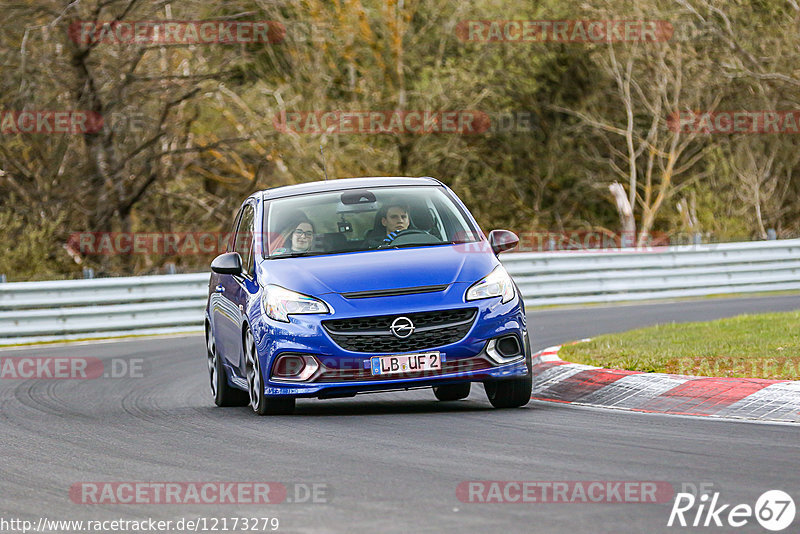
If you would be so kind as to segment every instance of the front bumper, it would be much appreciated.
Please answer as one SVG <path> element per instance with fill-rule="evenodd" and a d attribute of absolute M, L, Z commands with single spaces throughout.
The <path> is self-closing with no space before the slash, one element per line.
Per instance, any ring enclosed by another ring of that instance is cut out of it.
<path fill-rule="evenodd" d="M 269 396 L 326 397 L 350 396 L 360 393 L 428 387 L 461 381 L 478 381 L 519 377 L 525 376 L 529 371 L 525 350 L 526 342 L 526 327 L 524 311 L 518 296 L 505 304 L 500 303 L 500 297 L 468 302 L 463 301 L 464 287 L 455 283 L 435 302 L 422 303 L 418 295 L 371 298 L 354 303 L 337 294 L 327 294 L 322 297 L 335 312 L 333 314 L 292 316 L 289 323 L 277 322 L 265 317 L 257 309 L 251 321 L 262 368 L 265 372 L 265 394 Z M 477 314 L 467 333 L 456 342 L 413 351 L 368 353 L 348 351 L 337 344 L 321 322 L 335 319 L 394 315 L 458 309 L 475 307 Z M 442 370 L 401 375 L 371 376 L 369 358 L 378 355 L 438 351 L 443 357 Z M 271 369 L 276 358 L 285 353 L 311 354 L 320 362 L 321 368 L 308 382 L 298 382 L 273 379 Z M 504 364 L 497 363 L 486 352 L 487 341 L 510 334 L 517 335 L 523 352 L 520 359 Z"/>

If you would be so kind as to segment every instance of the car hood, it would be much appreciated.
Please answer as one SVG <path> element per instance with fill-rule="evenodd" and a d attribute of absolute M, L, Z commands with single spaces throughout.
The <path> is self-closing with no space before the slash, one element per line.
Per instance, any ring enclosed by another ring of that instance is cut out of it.
<path fill-rule="evenodd" d="M 264 284 L 276 284 L 291 290 L 313 295 L 406 288 L 411 287 L 450 284 L 456 282 L 474 283 L 489 273 L 499 262 L 492 253 L 484 250 L 472 250 L 462 245 L 445 245 L 440 246 L 384 250 L 304 257 L 263 260 L 260 265 L 260 278 Z"/>

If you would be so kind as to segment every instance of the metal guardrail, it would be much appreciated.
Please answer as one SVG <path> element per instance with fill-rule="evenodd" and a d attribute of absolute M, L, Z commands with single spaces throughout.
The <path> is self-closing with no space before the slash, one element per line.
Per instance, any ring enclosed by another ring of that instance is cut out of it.
<path fill-rule="evenodd" d="M 800 290 L 800 239 L 789 240 L 683 246 L 642 250 L 508 253 L 501 256 L 503 263 L 518 285 L 528 306 L 628 301 L 767 291 Z M 202 312 L 207 297 L 209 273 L 42 282 L 0 283 L 0 345 L 47 341 L 177 332 L 202 331 Z"/>
<path fill-rule="evenodd" d="M 183 332 L 202 331 L 203 317 L 202 313 L 208 294 L 209 273 L 184 274 L 38 282 L 0 283 L 0 345 L 76 339 Z"/>
<path fill-rule="evenodd" d="M 800 290 L 800 239 L 776 241 L 768 241 L 656 248 L 643 250 L 631 249 L 614 252 L 593 251 L 509 254 L 501 257 L 506 268 L 518 284 L 528 306 L 629 301 L 768 291 Z"/>

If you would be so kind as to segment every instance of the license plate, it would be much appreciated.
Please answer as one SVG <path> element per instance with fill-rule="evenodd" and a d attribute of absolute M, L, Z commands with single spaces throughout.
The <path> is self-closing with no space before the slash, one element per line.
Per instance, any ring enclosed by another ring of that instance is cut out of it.
<path fill-rule="evenodd" d="M 370 358 L 371 370 L 373 376 L 435 370 L 441 370 L 441 358 L 439 352 L 428 352 L 430 353 L 406 354 L 390 356 L 382 356 Z"/>

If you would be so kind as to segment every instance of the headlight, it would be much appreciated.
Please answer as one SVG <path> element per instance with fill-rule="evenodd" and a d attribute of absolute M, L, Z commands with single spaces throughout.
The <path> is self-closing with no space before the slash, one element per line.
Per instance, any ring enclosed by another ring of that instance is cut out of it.
<path fill-rule="evenodd" d="M 284 322 L 289 322 L 288 316 L 292 314 L 325 314 L 330 313 L 328 306 L 320 300 L 274 285 L 267 285 L 264 289 L 261 300 L 263 312 L 272 319 Z"/>
<path fill-rule="evenodd" d="M 505 303 L 513 299 L 515 295 L 515 291 L 513 282 L 510 276 L 500 264 L 488 275 L 478 282 L 472 285 L 466 292 L 466 301 L 502 296 L 501 302 Z"/>

